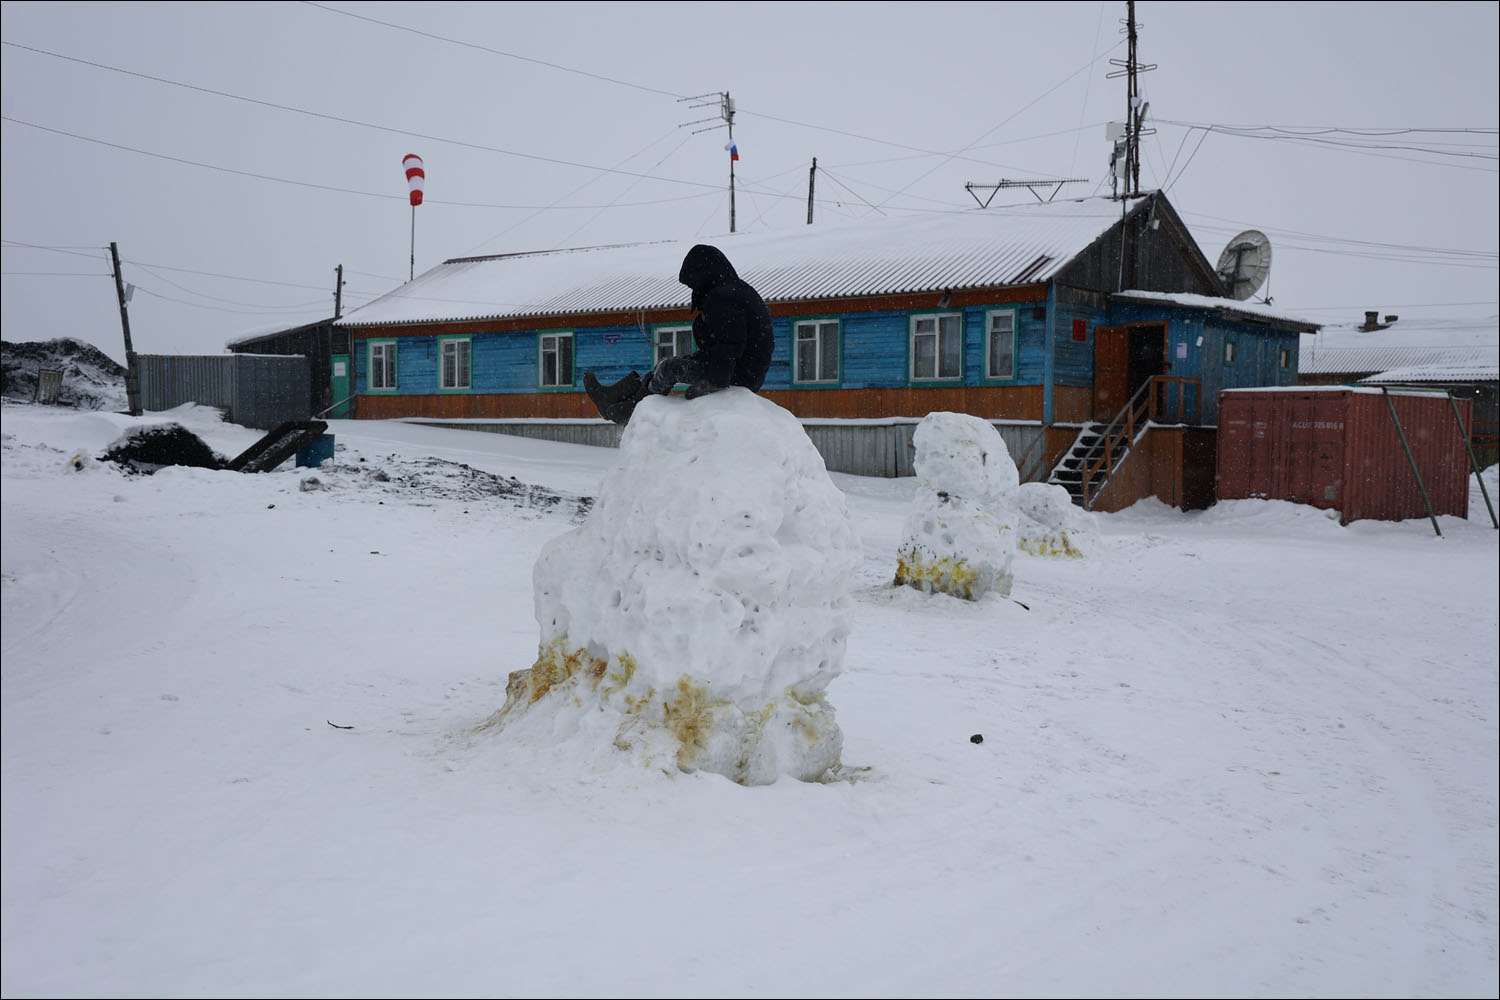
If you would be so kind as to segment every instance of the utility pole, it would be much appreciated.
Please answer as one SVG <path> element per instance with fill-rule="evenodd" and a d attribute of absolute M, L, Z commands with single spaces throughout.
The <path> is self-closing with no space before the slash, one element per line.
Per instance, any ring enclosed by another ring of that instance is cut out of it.
<path fill-rule="evenodd" d="M 810 169 L 807 220 L 807 224 L 811 225 L 813 223 L 814 203 L 814 193 L 816 166 L 817 162 L 814 156 Z"/>
<path fill-rule="evenodd" d="M 341 299 L 342 287 L 344 282 L 342 276 L 342 264 L 336 266 L 336 284 L 334 294 L 335 303 L 333 320 L 337 321 L 341 316 Z"/>
<path fill-rule="evenodd" d="M 113 265 L 113 270 L 121 318 L 126 356 L 126 384 L 128 411 L 131 416 L 140 416 L 142 412 L 140 394 L 138 361 L 132 345 L 127 306 L 127 298 L 122 278 L 117 243 L 111 241 L 110 248 Z"/>

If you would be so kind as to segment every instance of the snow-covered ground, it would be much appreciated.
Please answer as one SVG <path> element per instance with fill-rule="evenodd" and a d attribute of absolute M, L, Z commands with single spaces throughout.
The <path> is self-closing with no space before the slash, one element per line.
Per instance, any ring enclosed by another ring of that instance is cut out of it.
<path fill-rule="evenodd" d="M 476 731 L 504 702 L 507 676 L 537 659 L 532 569 L 544 544 L 581 524 L 619 452 L 390 422 L 337 422 L 333 467 L 250 475 L 173 467 L 147 477 L 91 460 L 140 419 L 9 404 L 3 409 L 3 842 L 0 987 L 6 996 L 1497 996 L 1497 668 L 1500 549 L 1476 489 L 1469 519 L 1340 525 L 1323 512 L 1280 502 L 1236 501 L 1188 515 L 1152 502 L 1093 520 L 1097 536 L 1081 560 L 1017 554 L 1012 594 L 970 602 L 889 586 L 916 482 L 836 476 L 863 543 L 844 670 L 826 689 L 845 740 L 839 781 L 742 787 L 717 774 L 653 769 L 530 728 Z M 170 415 L 230 457 L 260 436 L 189 407 Z"/>

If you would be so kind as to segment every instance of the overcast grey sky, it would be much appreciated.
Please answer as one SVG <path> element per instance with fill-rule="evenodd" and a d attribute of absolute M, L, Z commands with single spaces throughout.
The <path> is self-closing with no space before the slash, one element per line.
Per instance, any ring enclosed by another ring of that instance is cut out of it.
<path fill-rule="evenodd" d="M 735 98 L 737 230 L 765 231 L 806 225 L 808 168 L 818 158 L 816 226 L 978 207 L 965 182 L 1079 177 L 1060 197 L 1108 194 L 1106 123 L 1124 114 L 1125 81 L 1106 77 L 1124 53 L 1125 2 L 940 4 L 550 4 L 330 3 L 3 3 L 3 111 L 3 337 L 11 342 L 73 335 L 124 358 L 106 246 L 116 240 L 132 283 L 131 330 L 139 353 L 217 353 L 235 336 L 331 315 L 335 265 L 345 266 L 345 313 L 407 279 L 413 229 L 401 159 L 416 152 L 427 166 L 426 202 L 415 211 L 417 273 L 449 257 L 660 239 L 719 240 L 730 256 L 726 130 L 713 127 L 719 91 Z M 1140 78 L 1155 133 L 1144 142 L 1142 188 L 1164 188 L 1212 261 L 1234 233 L 1253 227 L 1270 235 L 1274 258 L 1267 291 L 1278 308 L 1324 322 L 1348 321 L 1368 308 L 1408 315 L 1497 314 L 1498 4 L 1164 3 L 1138 2 Z M 993 205 L 1035 201 L 1020 189 L 1000 192 Z"/>

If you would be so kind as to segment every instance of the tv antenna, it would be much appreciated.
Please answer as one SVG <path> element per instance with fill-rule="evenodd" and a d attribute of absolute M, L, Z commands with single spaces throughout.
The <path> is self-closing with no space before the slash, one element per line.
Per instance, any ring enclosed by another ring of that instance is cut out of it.
<path fill-rule="evenodd" d="M 1087 183 L 1087 179 L 1033 180 L 1011 180 L 1002 178 L 997 184 L 977 184 L 970 182 L 965 184 L 965 188 L 983 208 L 987 208 L 1000 189 L 1026 187 L 1041 202 L 1049 202 L 1055 198 L 1063 185 L 1070 183 Z M 1055 186 L 1051 194 L 1044 200 L 1035 188 L 1050 186 Z M 975 189 L 990 189 L 990 195 L 981 202 Z"/>
<path fill-rule="evenodd" d="M 1227 296 L 1242 301 L 1249 299 L 1266 281 L 1271 263 L 1271 248 L 1269 238 L 1258 230 L 1247 230 L 1233 237 L 1220 255 L 1216 270 Z"/>
<path fill-rule="evenodd" d="M 731 233 L 735 232 L 735 184 L 734 165 L 738 157 L 733 138 L 733 119 L 735 112 L 734 101 L 728 92 L 718 92 L 699 96 L 679 99 L 679 103 L 686 102 L 695 102 L 690 106 L 694 109 L 711 107 L 717 105 L 719 110 L 718 115 L 685 123 L 679 127 L 684 127 L 711 122 L 715 123 L 704 128 L 694 129 L 692 135 L 715 130 L 722 125 L 728 126 L 728 142 L 724 148 L 730 152 L 729 196 L 729 227 Z"/>

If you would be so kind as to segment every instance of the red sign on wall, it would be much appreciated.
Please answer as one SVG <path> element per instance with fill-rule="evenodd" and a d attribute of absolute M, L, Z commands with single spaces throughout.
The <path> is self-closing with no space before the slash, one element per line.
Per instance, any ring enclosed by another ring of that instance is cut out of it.
<path fill-rule="evenodd" d="M 1085 320 L 1081 319 L 1074 319 L 1072 322 L 1072 340 L 1080 342 L 1086 341 L 1087 337 L 1087 325 Z"/>

